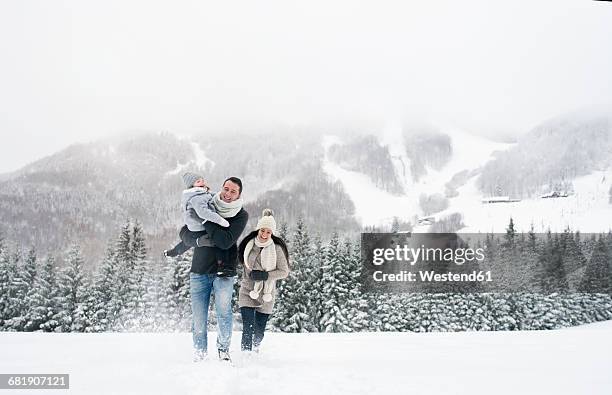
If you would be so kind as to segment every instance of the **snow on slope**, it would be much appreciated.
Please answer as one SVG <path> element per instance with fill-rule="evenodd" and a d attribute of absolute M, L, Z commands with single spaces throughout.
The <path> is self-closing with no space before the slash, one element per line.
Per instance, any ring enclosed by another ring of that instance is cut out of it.
<path fill-rule="evenodd" d="M 402 218 L 409 218 L 418 213 L 418 196 L 415 194 L 409 194 L 405 196 L 395 196 L 379 188 L 371 181 L 369 177 L 362 173 L 344 169 L 331 161 L 327 157 L 328 148 L 332 145 L 342 143 L 334 136 L 325 136 L 323 140 L 323 146 L 326 154 L 322 164 L 323 171 L 334 180 L 339 180 L 355 205 L 355 213 L 356 219 L 364 225 L 377 225 L 391 222 L 394 216 Z"/>
<path fill-rule="evenodd" d="M 504 232 L 511 216 L 517 230 L 525 232 L 529 230 L 532 223 L 536 232 L 545 232 L 549 229 L 554 232 L 561 232 L 568 226 L 573 230 L 579 230 L 584 233 L 597 232 L 606 232 L 612 228 L 612 205 L 608 203 L 608 192 L 612 183 L 612 168 L 604 171 L 596 171 L 589 175 L 577 178 L 573 181 L 575 193 L 565 198 L 541 198 L 525 199 L 519 202 L 487 204 L 481 204 L 481 194 L 475 186 L 476 177 L 472 178 L 465 186 L 458 189 L 459 196 L 452 199 L 449 208 L 437 214 L 437 218 L 455 212 L 461 213 L 466 227 L 459 231 L 465 233 L 490 232 Z"/>
<path fill-rule="evenodd" d="M 406 150 L 401 128 L 390 126 L 384 131 L 381 143 L 387 145 L 394 162 L 396 173 L 402 172 L 398 177 L 404 184 L 405 196 L 395 196 L 379 188 L 364 174 L 344 169 L 331 161 L 325 156 L 323 164 L 323 169 L 332 179 L 340 181 L 355 205 L 357 219 L 364 225 L 387 225 L 391 223 L 394 216 L 408 221 L 422 215 L 422 211 L 419 206 L 419 197 L 422 193 L 431 194 L 437 193 L 444 194 L 444 185 L 457 173 L 464 170 L 476 169 L 488 161 L 494 151 L 508 149 L 511 144 L 493 142 L 457 129 L 450 129 L 445 130 L 451 139 L 453 154 L 448 164 L 438 171 L 430 168 L 426 169 L 428 174 L 415 183 L 410 176 L 409 171 L 403 173 L 402 168 L 411 166 L 405 154 Z M 327 153 L 329 147 L 335 144 L 343 144 L 336 136 L 325 136 L 323 140 L 323 147 Z"/>
<path fill-rule="evenodd" d="M 444 194 L 445 188 L 445 184 L 457 173 L 464 170 L 473 170 L 483 165 L 490 160 L 493 152 L 507 150 L 515 144 L 499 143 L 495 142 L 476 136 L 470 134 L 459 129 L 446 128 L 445 133 L 451 138 L 452 152 L 451 160 L 440 170 L 428 168 L 426 176 L 422 177 L 413 187 L 421 193 L 433 194 L 436 193 Z"/>
<path fill-rule="evenodd" d="M 583 232 L 606 232 L 612 228 L 612 206 L 609 202 L 609 191 L 612 184 L 612 169 L 594 172 L 574 180 L 574 194 L 567 197 L 546 199 L 536 198 L 509 203 L 481 204 L 482 194 L 475 185 L 477 176 L 472 177 L 466 184 L 458 189 L 459 195 L 450 199 L 448 208 L 433 215 L 438 220 L 454 213 L 462 214 L 465 227 L 459 231 L 467 233 L 488 232 L 504 232 L 511 216 L 518 231 L 528 231 L 532 223 L 536 232 L 545 232 L 549 229 L 554 232 L 562 232 L 566 227 Z M 355 205 L 357 219 L 364 225 L 389 225 L 395 216 L 412 221 L 423 214 L 418 203 L 420 194 L 444 193 L 444 185 L 459 171 L 477 169 L 489 160 L 493 152 L 510 148 L 513 144 L 497 143 L 456 129 L 446 128 L 445 132 L 451 137 L 453 154 L 448 164 L 439 170 L 427 168 L 427 175 L 414 183 L 410 177 L 397 177 L 404 181 L 404 189 L 408 192 L 403 196 L 395 196 L 379 188 L 364 174 L 344 169 L 325 158 L 322 169 L 333 179 L 340 180 Z M 406 162 L 405 156 L 400 158 L 400 154 L 405 151 L 400 128 L 390 128 L 384 132 L 381 142 L 387 145 L 398 169 L 397 161 Z M 333 144 L 343 144 L 337 137 L 326 136 L 323 145 L 326 150 Z M 414 231 L 427 231 L 416 227 Z"/>
<path fill-rule="evenodd" d="M 263 352 L 247 360 L 239 351 L 231 351 L 236 365 L 232 367 L 211 359 L 198 364 L 191 362 L 191 335 L 187 333 L 171 334 L 80 334 L 0 333 L 0 373 L 70 373 L 70 394 L 187 394 L 267 394 L 440 394 L 611 394 L 612 388 L 609 371 L 612 366 L 612 325 L 608 321 L 592 331 L 590 325 L 568 330 L 512 332 L 307 334 L 266 333 Z M 241 334 L 234 332 L 232 350 L 237 350 Z M 44 393 L 39 391 L 12 391 L 2 390 L 3 394 Z M 214 333 L 209 342 L 214 345 Z"/>
<path fill-rule="evenodd" d="M 193 151 L 194 159 L 187 162 L 183 164 L 179 162 L 177 162 L 176 168 L 165 173 L 166 176 L 170 176 L 180 174 L 193 168 L 200 169 L 204 169 L 209 170 L 213 168 L 215 164 L 212 160 L 207 157 L 204 151 L 197 142 L 190 141 L 189 143 L 191 146 Z"/>

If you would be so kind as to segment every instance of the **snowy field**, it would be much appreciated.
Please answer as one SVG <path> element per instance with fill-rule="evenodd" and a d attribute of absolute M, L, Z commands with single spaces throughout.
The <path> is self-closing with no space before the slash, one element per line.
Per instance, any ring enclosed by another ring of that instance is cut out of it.
<path fill-rule="evenodd" d="M 449 209 L 437 214 L 438 218 L 454 212 L 462 212 L 466 227 L 459 231 L 465 233 L 490 232 L 505 232 L 510 217 L 512 217 L 517 230 L 523 232 L 528 232 L 532 223 L 536 232 L 545 232 L 549 229 L 554 232 L 561 232 L 568 226 L 574 230 L 579 230 L 583 233 L 591 233 L 606 232 L 612 229 L 612 206 L 609 202 L 608 192 L 612 186 L 612 169 L 597 171 L 586 176 L 578 177 L 573 181 L 575 193 L 565 198 L 540 199 L 542 198 L 525 199 L 519 202 L 490 204 L 483 204 L 479 202 L 480 195 L 475 185 L 475 178 L 470 180 L 466 185 L 458 189 L 459 196 L 451 200 Z"/>
<path fill-rule="evenodd" d="M 506 332 L 416 333 L 303 334 L 267 333 L 261 354 L 246 358 L 239 351 L 239 332 L 234 333 L 232 346 L 234 362 L 233 367 L 213 359 L 198 363 L 191 362 L 191 334 L 76 334 L 0 333 L 0 373 L 70 373 L 70 390 L 37 390 L 0 390 L 0 394 L 39 394 L 44 393 L 95 394 L 318 394 L 612 394 L 612 384 L 609 375 L 612 364 L 612 321 L 579 327 L 552 331 Z"/>

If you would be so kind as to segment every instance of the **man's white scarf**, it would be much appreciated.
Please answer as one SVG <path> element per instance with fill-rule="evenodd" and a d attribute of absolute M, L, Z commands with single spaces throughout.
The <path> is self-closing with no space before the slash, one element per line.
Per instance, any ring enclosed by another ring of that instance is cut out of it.
<path fill-rule="evenodd" d="M 253 245 L 257 245 L 258 247 L 262 247 L 261 256 L 261 265 L 264 271 L 270 271 L 276 269 L 276 249 L 274 244 L 272 238 L 265 242 L 260 242 L 258 238 L 256 237 L 247 243 L 244 253 L 244 264 L 249 270 L 253 270 L 248 260 L 249 255 L 253 247 Z"/>
<path fill-rule="evenodd" d="M 220 192 L 217 192 L 212 199 L 212 203 L 215 208 L 217 213 L 224 218 L 230 218 L 235 216 L 242 208 L 243 202 L 242 197 L 236 200 L 228 203 L 222 200 L 220 196 Z"/>

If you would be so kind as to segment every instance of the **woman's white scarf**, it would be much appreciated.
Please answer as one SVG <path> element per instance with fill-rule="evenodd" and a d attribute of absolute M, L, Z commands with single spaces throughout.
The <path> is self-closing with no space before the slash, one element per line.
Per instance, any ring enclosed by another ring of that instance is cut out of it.
<path fill-rule="evenodd" d="M 220 192 L 218 192 L 213 196 L 212 203 L 214 207 L 215 207 L 216 211 L 221 217 L 226 218 L 230 218 L 235 216 L 242 208 L 243 202 L 242 197 L 236 200 L 228 203 L 222 200 L 220 196 Z"/>
<path fill-rule="evenodd" d="M 272 239 L 271 238 L 265 242 L 260 242 L 258 238 L 256 237 L 247 243 L 244 253 L 244 264 L 249 270 L 253 270 L 248 260 L 249 255 L 254 245 L 262 247 L 261 256 L 261 265 L 264 271 L 270 271 L 276 269 L 276 249 Z"/>

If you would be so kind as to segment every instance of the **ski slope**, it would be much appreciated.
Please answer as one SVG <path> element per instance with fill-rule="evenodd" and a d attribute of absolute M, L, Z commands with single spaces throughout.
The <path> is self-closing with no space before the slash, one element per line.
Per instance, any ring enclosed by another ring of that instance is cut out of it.
<path fill-rule="evenodd" d="M 554 232 L 561 232 L 567 227 L 584 233 L 597 232 L 606 232 L 612 228 L 612 206 L 609 202 L 609 191 L 612 184 L 612 168 L 595 172 L 572 180 L 575 193 L 567 197 L 543 199 L 539 198 L 525 199 L 519 202 L 485 204 L 481 202 L 483 195 L 476 187 L 477 175 L 468 180 L 465 184 L 457 189 L 458 196 L 449 199 L 449 208 L 431 215 L 438 221 L 454 213 L 461 213 L 465 226 L 459 232 L 467 233 L 490 232 L 504 232 L 511 216 L 518 231 L 527 232 L 533 223 L 535 232 L 545 232 L 549 229 Z M 457 129 L 447 128 L 445 132 L 450 136 L 453 149 L 453 154 L 449 162 L 441 170 L 427 169 L 427 174 L 415 183 L 406 174 L 399 177 L 407 194 L 401 196 L 393 195 L 377 187 L 365 174 L 347 170 L 324 157 L 323 168 L 327 175 L 341 183 L 355 205 L 356 217 L 363 225 L 389 226 L 395 217 L 415 223 L 415 219 L 424 215 L 419 205 L 419 195 L 444 194 L 446 184 L 459 171 L 477 169 L 491 159 L 494 152 L 508 149 L 514 145 L 493 142 Z M 387 131 L 383 141 L 393 152 L 405 151 L 399 132 Z M 343 143 L 335 136 L 326 136 L 322 143 L 326 153 L 331 145 Z M 426 227 L 416 227 L 412 231 L 427 232 Z"/>
<path fill-rule="evenodd" d="M 498 143 L 468 133 L 458 129 L 445 128 L 444 132 L 450 137 L 453 150 L 453 154 L 449 162 L 442 168 L 438 170 L 427 168 L 427 175 L 414 182 L 410 174 L 401 169 L 410 168 L 410 160 L 402 153 L 406 152 L 401 128 L 389 127 L 384 131 L 381 143 L 387 146 L 393 159 L 396 172 L 406 194 L 398 196 L 378 188 L 367 175 L 358 172 L 347 170 L 328 159 L 326 154 L 323 161 L 323 170 L 331 179 L 341 182 L 345 190 L 355 205 L 355 217 L 364 225 L 373 225 L 382 226 L 391 224 L 394 217 L 406 220 L 412 220 L 423 215 L 422 211 L 419 205 L 419 198 L 421 194 L 444 194 L 445 184 L 457 173 L 464 170 L 475 170 L 491 159 L 493 152 L 508 149 L 513 144 Z M 333 144 L 343 144 L 342 140 L 335 136 L 329 135 L 324 137 L 323 144 L 325 154 Z M 398 164 L 398 160 L 403 163 Z"/>
<path fill-rule="evenodd" d="M 235 366 L 228 366 L 213 359 L 198 363 L 191 362 L 191 338 L 189 333 L 164 334 L 82 334 L 0 333 L 0 373 L 70 374 L 70 390 L 52 392 L 75 394 L 178 394 L 182 395 L 237 394 L 318 394 L 565 394 L 611 394 L 612 390 L 609 372 L 612 367 L 612 321 L 579 327 L 550 331 L 432 333 L 283 334 L 267 332 L 262 353 L 247 360 L 238 350 L 240 333 L 234 332 L 231 348 Z M 0 390 L 2 394 L 41 394 L 40 390 Z M 209 338 L 214 343 L 215 333 Z"/>

